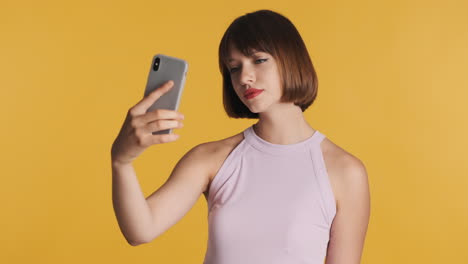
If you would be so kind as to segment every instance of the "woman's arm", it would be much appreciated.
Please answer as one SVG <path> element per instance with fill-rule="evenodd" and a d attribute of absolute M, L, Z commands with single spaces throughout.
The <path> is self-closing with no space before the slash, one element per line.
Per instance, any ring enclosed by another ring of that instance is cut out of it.
<path fill-rule="evenodd" d="M 131 164 L 113 164 L 112 194 L 114 209 L 120 228 L 128 243 L 134 246 L 150 242 L 163 233 L 183 217 L 193 206 L 207 187 L 209 183 L 210 173 L 210 157 L 211 149 L 207 143 L 196 146 L 186 153 L 177 164 L 169 177 L 164 184 L 151 195 L 145 199 L 139 184 L 134 170 Z"/>
<path fill-rule="evenodd" d="M 128 243 L 133 246 L 143 243 L 143 239 L 150 232 L 151 222 L 151 212 L 140 186 L 134 169 L 132 163 L 119 164 L 121 163 L 112 162 L 112 198 L 114 211 L 121 231 Z"/>
<path fill-rule="evenodd" d="M 355 157 L 346 161 L 340 176 L 339 191 L 339 195 L 337 205 L 337 211 L 331 229 L 331 235 L 326 258 L 326 264 L 359 264 L 361 259 L 366 234 L 370 215 L 370 197 L 367 173 L 364 164 Z"/>

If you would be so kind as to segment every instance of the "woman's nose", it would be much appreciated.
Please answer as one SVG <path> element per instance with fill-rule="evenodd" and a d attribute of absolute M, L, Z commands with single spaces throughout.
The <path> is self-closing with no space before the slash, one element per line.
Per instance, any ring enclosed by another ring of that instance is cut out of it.
<path fill-rule="evenodd" d="M 250 67 L 249 66 L 245 66 L 241 68 L 240 80 L 241 84 L 246 84 L 253 83 L 255 80 L 255 74 L 254 70 Z"/>

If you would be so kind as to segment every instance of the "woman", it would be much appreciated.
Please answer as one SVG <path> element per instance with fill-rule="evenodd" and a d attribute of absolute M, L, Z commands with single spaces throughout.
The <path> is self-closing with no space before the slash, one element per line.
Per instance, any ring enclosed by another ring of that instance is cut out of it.
<path fill-rule="evenodd" d="M 223 97 L 225 109 L 231 118 L 258 118 L 258 122 L 232 137 L 198 145 L 185 154 L 177 164 L 167 181 L 145 200 L 131 163 L 149 145 L 176 141 L 175 135 L 152 135 L 152 131 L 181 127 L 182 114 L 168 110 L 146 111 L 158 98 L 172 87 L 172 82 L 167 83 L 131 108 L 120 133 L 112 146 L 113 198 L 114 209 L 122 232 L 129 243 L 133 245 L 150 242 L 180 220 L 191 208 L 203 192 L 208 203 L 209 240 L 204 264 L 255 263 L 324 263 L 360 263 L 370 212 L 370 199 L 366 169 L 361 161 L 335 144 L 307 123 L 303 113 L 317 97 L 317 77 L 303 40 L 292 23 L 282 15 L 269 10 L 259 10 L 240 17 L 233 21 L 222 38 L 219 49 L 219 64 L 223 79 Z"/>

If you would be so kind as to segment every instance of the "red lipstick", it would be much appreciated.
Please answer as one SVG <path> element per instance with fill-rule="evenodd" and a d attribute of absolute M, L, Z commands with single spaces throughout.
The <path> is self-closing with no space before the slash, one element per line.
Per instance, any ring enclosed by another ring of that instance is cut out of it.
<path fill-rule="evenodd" d="M 264 91 L 263 90 L 254 88 L 250 88 L 248 89 L 244 92 L 244 96 L 246 99 L 250 99 L 255 97 L 260 94 L 260 93 Z"/>

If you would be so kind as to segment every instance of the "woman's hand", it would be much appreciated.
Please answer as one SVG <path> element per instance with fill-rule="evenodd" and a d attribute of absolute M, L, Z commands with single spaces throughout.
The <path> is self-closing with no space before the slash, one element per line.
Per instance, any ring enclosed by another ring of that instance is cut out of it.
<path fill-rule="evenodd" d="M 183 115 L 176 111 L 165 109 L 159 109 L 146 113 L 150 106 L 164 94 L 170 90 L 174 86 L 174 81 L 168 81 L 145 97 L 128 111 L 127 116 L 119 133 L 112 146 L 111 152 L 112 162 L 120 164 L 130 163 L 135 159 L 147 148 L 152 145 L 171 142 L 178 139 L 180 135 L 172 134 L 167 134 L 153 135 L 152 132 L 168 129 L 180 128 L 184 126 L 180 120 L 184 119 Z"/>

